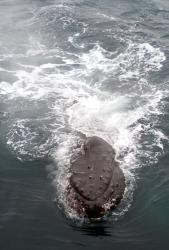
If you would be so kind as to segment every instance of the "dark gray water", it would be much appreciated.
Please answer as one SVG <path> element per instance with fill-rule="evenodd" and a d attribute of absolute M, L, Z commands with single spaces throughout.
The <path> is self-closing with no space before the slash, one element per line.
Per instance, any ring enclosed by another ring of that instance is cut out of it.
<path fill-rule="evenodd" d="M 169 213 L 169 98 L 169 2 L 165 0 L 138 1 L 114 0 L 90 1 L 74 0 L 52 1 L 0 0 L 0 159 L 0 250 L 7 250 L 102 249 L 168 249 Z M 73 147 L 79 139 L 79 132 L 89 135 L 99 135 L 115 147 L 118 161 L 126 176 L 126 188 L 124 198 L 119 208 L 102 222 L 95 224 L 88 223 L 78 217 L 67 205 L 64 194 L 69 176 L 69 161 Z"/>

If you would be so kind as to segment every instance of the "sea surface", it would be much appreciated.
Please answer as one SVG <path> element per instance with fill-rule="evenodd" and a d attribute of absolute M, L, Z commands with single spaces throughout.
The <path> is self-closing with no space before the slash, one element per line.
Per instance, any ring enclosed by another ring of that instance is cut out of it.
<path fill-rule="evenodd" d="M 122 249 L 169 250 L 169 0 L 163 0 L 24 0 L 0 0 L 0 250 L 76 250 L 87 249 L 96 250 Z M 68 183 L 70 158 L 81 134 L 89 136 L 96 135 L 102 137 L 116 149 L 116 157 L 125 174 L 126 188 L 123 200 L 117 209 L 98 223 L 92 223 L 78 216 L 68 205 L 64 195 Z"/>

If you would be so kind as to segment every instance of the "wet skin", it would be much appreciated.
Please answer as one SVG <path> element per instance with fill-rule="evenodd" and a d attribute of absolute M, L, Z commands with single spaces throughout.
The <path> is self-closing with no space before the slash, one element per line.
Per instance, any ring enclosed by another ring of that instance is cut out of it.
<path fill-rule="evenodd" d="M 94 136 L 86 138 L 84 142 L 81 147 L 81 151 L 77 155 L 72 157 L 71 162 L 71 173 L 70 182 L 68 190 L 68 199 L 71 207 L 77 211 L 79 215 L 82 215 L 86 217 L 95 219 L 100 218 L 107 212 L 111 209 L 115 208 L 122 199 L 125 188 L 125 180 L 123 172 L 120 168 L 118 163 L 115 159 L 115 152 L 111 145 L 101 138 Z"/>

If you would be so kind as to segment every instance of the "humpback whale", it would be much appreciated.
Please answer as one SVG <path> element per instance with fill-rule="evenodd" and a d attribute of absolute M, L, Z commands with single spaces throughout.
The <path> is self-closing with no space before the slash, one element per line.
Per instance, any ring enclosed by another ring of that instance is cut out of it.
<path fill-rule="evenodd" d="M 125 188 L 125 178 L 123 173 L 119 166 L 119 163 L 115 159 L 115 152 L 112 146 L 105 141 L 101 138 L 96 136 L 92 136 L 85 139 L 81 146 L 81 150 L 75 155 L 73 155 L 70 161 L 70 170 L 71 174 L 69 180 L 69 184 L 67 192 L 68 200 L 69 204 L 80 216 L 82 215 L 90 219 L 98 219 L 103 217 L 106 213 L 117 206 L 123 197 L 124 192 Z"/>

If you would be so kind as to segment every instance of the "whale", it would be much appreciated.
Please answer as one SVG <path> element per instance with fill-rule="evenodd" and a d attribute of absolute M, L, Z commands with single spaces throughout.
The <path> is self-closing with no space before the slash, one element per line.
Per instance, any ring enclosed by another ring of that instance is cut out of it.
<path fill-rule="evenodd" d="M 79 152 L 71 156 L 70 163 L 70 174 L 69 183 L 67 191 L 68 202 L 71 208 L 75 210 L 80 217 L 82 216 L 87 218 L 96 220 L 101 218 L 113 209 L 115 209 L 122 199 L 124 194 L 125 188 L 125 177 L 123 172 L 119 165 L 119 163 L 116 159 L 116 155 L 115 151 L 111 145 L 103 139 L 97 136 L 90 137 L 86 137 L 81 146 Z"/>

